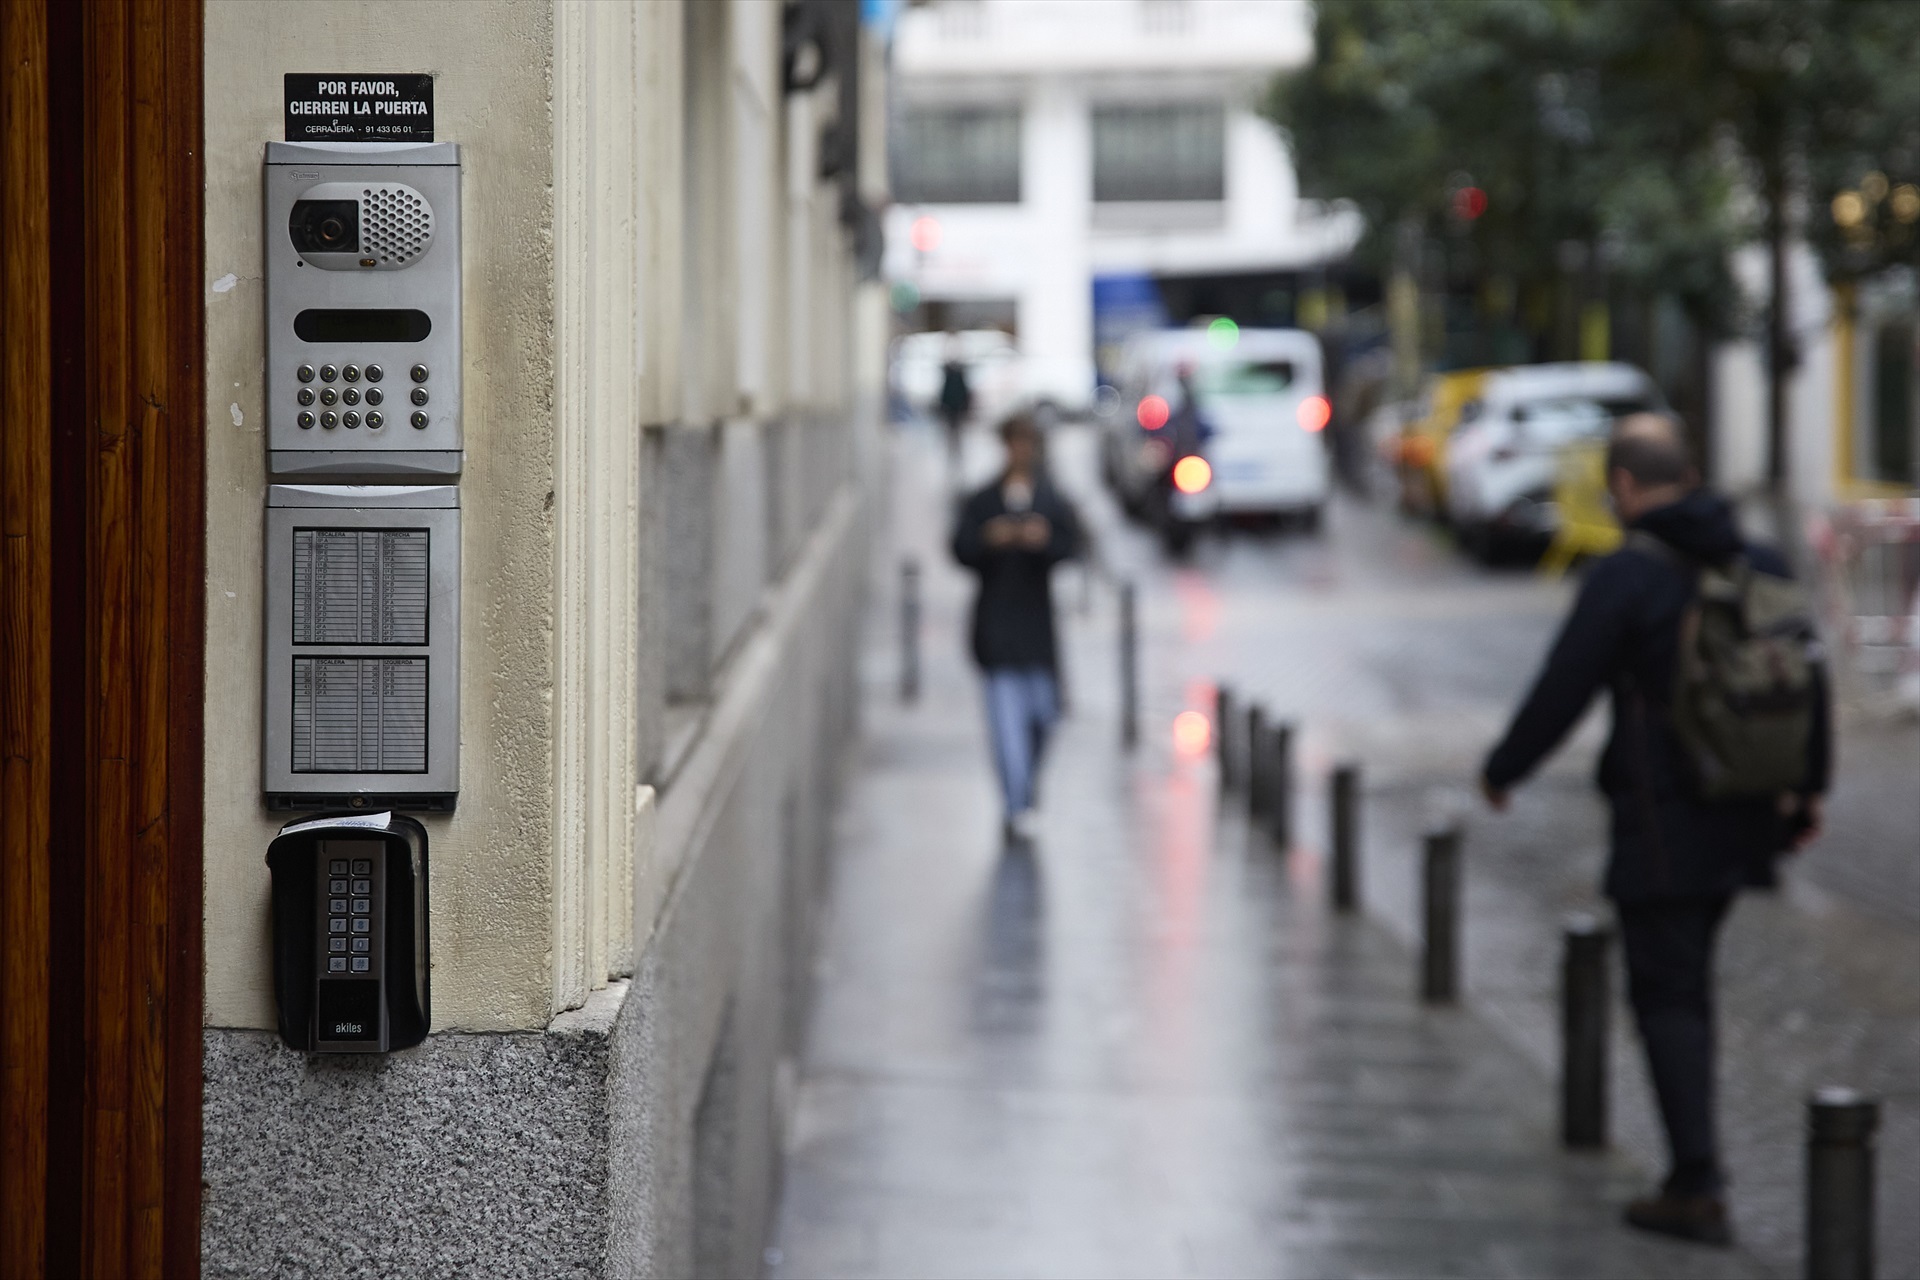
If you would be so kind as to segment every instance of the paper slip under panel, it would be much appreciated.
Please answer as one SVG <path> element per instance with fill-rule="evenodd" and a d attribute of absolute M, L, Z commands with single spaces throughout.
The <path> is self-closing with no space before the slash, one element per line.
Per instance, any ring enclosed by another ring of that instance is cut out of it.
<path fill-rule="evenodd" d="M 293 725 L 292 768 L 295 773 L 422 772 L 426 771 L 428 661 L 427 657 L 294 657 L 292 721 Z"/>

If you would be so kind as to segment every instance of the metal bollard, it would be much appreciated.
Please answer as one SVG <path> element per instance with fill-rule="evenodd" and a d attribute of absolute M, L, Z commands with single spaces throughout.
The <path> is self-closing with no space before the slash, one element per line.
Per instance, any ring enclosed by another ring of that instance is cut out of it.
<path fill-rule="evenodd" d="M 1333 907 L 1339 912 L 1352 912 L 1358 908 L 1358 864 L 1360 765 L 1353 763 L 1336 765 L 1331 777 L 1330 787 L 1331 827 L 1331 894 Z"/>
<path fill-rule="evenodd" d="M 1561 979 L 1562 1030 L 1561 1099 L 1562 1144 L 1571 1148 L 1598 1148 L 1607 1145 L 1608 1117 L 1608 1065 L 1611 929 L 1593 915 L 1578 913 L 1566 918 Z"/>
<path fill-rule="evenodd" d="M 908 557 L 901 565 L 901 652 L 900 697 L 903 702 L 911 703 L 917 700 L 920 684 L 919 634 L 920 630 L 920 570 L 916 560 Z"/>
<path fill-rule="evenodd" d="M 1271 730 L 1267 763 L 1269 771 L 1267 786 L 1267 802 L 1270 836 L 1283 853 L 1291 848 L 1293 827 L 1292 819 L 1293 797 L 1292 748 L 1293 724 L 1283 721 Z"/>
<path fill-rule="evenodd" d="M 1134 584 L 1129 580 L 1120 584 L 1119 606 L 1120 614 L 1119 657 L 1121 712 L 1121 739 L 1124 747 L 1132 749 L 1138 742 L 1138 693 L 1136 595 Z"/>
<path fill-rule="evenodd" d="M 1879 1102 L 1847 1087 L 1827 1087 L 1816 1090 L 1808 1099 L 1808 1140 L 1806 1175 L 1805 1274 L 1808 1280 L 1871 1280 L 1875 1272 L 1874 1151 L 1879 1115 Z"/>
<path fill-rule="evenodd" d="M 1223 794 L 1237 787 L 1236 764 L 1231 738 L 1234 722 L 1234 703 L 1230 687 L 1224 683 L 1216 683 L 1216 702 L 1214 720 L 1215 748 L 1218 767 L 1220 790 Z"/>
<path fill-rule="evenodd" d="M 1424 940 L 1421 975 L 1422 1000 L 1428 1003 L 1453 1003 L 1458 997 L 1459 956 L 1460 858 L 1461 832 L 1457 826 L 1429 832 L 1425 838 L 1423 889 Z"/>
<path fill-rule="evenodd" d="M 1269 745 L 1264 708 L 1256 703 L 1247 710 L 1245 739 L 1246 755 L 1244 764 L 1249 817 L 1257 819 L 1265 816 L 1269 781 L 1266 760 Z"/>

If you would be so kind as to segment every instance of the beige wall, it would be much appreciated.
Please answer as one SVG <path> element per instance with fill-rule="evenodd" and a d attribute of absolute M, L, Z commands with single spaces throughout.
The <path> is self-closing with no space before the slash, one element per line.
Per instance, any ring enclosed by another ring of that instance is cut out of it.
<path fill-rule="evenodd" d="M 710 707 L 725 701 L 729 662 L 765 622 L 787 561 L 850 472 L 849 386 L 854 285 L 835 191 L 817 182 L 816 131 L 834 109 L 831 84 L 803 97 L 781 92 L 779 0 L 601 0 L 417 0 L 405 5 L 339 0 L 286 4 L 209 0 L 206 13 L 209 512 L 206 926 L 208 1023 L 271 1027 L 264 848 L 283 820 L 260 805 L 261 529 L 264 494 L 260 209 L 262 145 L 281 136 L 284 71 L 432 71 L 438 138 L 461 143 L 464 173 L 466 467 L 464 477 L 461 794 L 456 814 L 431 818 L 435 1030 L 533 1029 L 635 966 L 702 824 L 669 819 L 654 840 L 654 788 L 669 817 L 727 802 L 698 768 L 674 778 L 669 729 L 678 761 L 766 732 L 759 720 L 663 706 L 665 630 L 696 610 L 712 629 Z M 716 450 L 701 581 L 683 595 L 667 594 L 658 514 L 649 504 L 648 433 L 710 433 Z M 877 369 L 883 324 L 858 327 Z M 704 208 L 713 224 L 689 229 L 683 218 Z M 698 113 L 690 153 L 687 104 Z"/>

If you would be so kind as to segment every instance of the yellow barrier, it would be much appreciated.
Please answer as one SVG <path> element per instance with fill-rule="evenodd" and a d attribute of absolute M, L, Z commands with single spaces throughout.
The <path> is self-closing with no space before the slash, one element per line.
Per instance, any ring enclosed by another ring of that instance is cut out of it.
<path fill-rule="evenodd" d="M 1558 576 L 1565 573 L 1579 557 L 1608 555 L 1619 547 L 1624 536 L 1609 504 L 1605 480 L 1605 441 L 1579 441 L 1564 448 L 1560 453 L 1555 488 L 1559 525 L 1548 549 L 1539 563 L 1541 572 Z"/>

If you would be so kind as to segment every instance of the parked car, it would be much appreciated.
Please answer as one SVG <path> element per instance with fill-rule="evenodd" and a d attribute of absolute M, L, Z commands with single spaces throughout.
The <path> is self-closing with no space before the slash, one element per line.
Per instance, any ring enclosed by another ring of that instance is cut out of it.
<path fill-rule="evenodd" d="M 1171 541 L 1182 541 L 1196 527 L 1222 517 L 1295 516 L 1316 523 L 1330 490 L 1331 468 L 1322 436 L 1330 416 L 1318 339 L 1303 330 L 1240 330 L 1231 345 L 1220 346 L 1202 329 L 1157 331 L 1139 335 L 1125 343 L 1116 370 L 1119 394 L 1117 411 L 1107 416 L 1103 431 L 1103 468 L 1127 509 L 1161 522 Z M 1198 449 L 1176 449 L 1167 428 L 1190 393 L 1200 420 Z M 1188 451 L 1206 463 L 1175 473 Z"/>
<path fill-rule="evenodd" d="M 1446 514 L 1445 445 L 1460 421 L 1462 408 L 1479 398 L 1490 370 L 1485 367 L 1444 372 L 1434 376 L 1424 390 L 1416 417 L 1392 438 L 1394 468 L 1400 483 L 1401 507 L 1411 513 L 1439 518 Z"/>
<path fill-rule="evenodd" d="M 1631 365 L 1607 361 L 1521 366 L 1488 374 L 1479 397 L 1462 407 L 1461 420 L 1445 446 L 1446 512 L 1467 549 L 1486 558 L 1516 545 L 1539 549 L 1553 536 L 1560 520 L 1554 494 L 1561 449 L 1572 443 L 1603 438 L 1615 418 L 1632 412 L 1665 409 L 1664 399 L 1649 375 Z"/>

